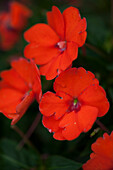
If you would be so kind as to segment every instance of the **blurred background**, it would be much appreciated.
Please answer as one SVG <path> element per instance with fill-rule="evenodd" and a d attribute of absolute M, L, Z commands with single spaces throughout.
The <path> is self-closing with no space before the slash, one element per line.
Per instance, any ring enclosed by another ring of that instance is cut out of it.
<path fill-rule="evenodd" d="M 101 129 L 99 125 L 95 123 L 92 129 L 86 134 L 82 133 L 78 138 L 72 141 L 58 141 L 53 138 L 51 133 L 42 125 L 41 121 L 41 117 L 39 112 L 37 103 L 35 101 L 29 108 L 25 115 L 21 119 L 15 126 L 11 127 L 11 120 L 7 119 L 1 112 L 0 117 L 0 127 L 1 131 L 0 136 L 0 169 L 3 170 L 29 169 L 33 170 L 37 169 L 40 170 L 47 170 L 51 169 L 56 170 L 80 169 L 83 163 L 87 161 L 91 152 L 91 144 L 96 141 L 99 136 L 102 136 L 105 131 Z M 28 18 L 28 22 L 24 27 L 18 34 L 18 39 L 10 49 L 4 49 L 0 46 L 0 71 L 10 68 L 10 62 L 13 58 L 17 58 L 23 55 L 23 50 L 27 43 L 23 37 L 24 32 L 33 25 L 37 23 L 47 23 L 46 18 L 46 12 L 51 10 L 53 5 L 57 6 L 61 11 L 61 12 L 68 7 L 71 6 L 77 7 L 80 11 L 81 17 L 85 17 L 87 21 L 87 37 L 86 44 L 81 48 L 79 48 L 79 56 L 77 60 L 73 62 L 73 67 L 78 67 L 82 66 L 87 70 L 89 70 L 95 74 L 99 81 L 101 86 L 106 90 L 107 96 L 110 103 L 110 108 L 108 113 L 103 117 L 98 119 L 109 129 L 110 133 L 113 129 L 113 0 L 86 0 L 65 0 L 23 0 L 17 1 L 28 7 L 32 12 L 32 16 Z M 42 79 L 43 94 L 47 91 L 53 91 L 52 85 L 55 80 L 47 81 L 42 75 L 41 79 Z M 8 10 L 11 1 L 5 0 L 0 2 L 0 13 Z M 0 36 L 0 44 L 1 46 L 1 34 Z M 25 138 L 25 133 L 27 137 L 28 135 L 28 139 Z M 32 126 L 34 129 L 33 131 Z"/>

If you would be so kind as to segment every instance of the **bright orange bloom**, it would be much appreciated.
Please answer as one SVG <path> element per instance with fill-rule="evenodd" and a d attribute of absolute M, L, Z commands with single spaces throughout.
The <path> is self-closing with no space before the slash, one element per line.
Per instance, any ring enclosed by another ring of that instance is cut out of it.
<path fill-rule="evenodd" d="M 94 153 L 93 152 L 90 156 L 90 160 L 87 161 L 83 166 L 83 170 L 113 170 L 113 131 L 110 136 L 106 133 L 104 133 L 103 138 L 101 137 L 100 136 L 94 144 L 92 144 L 92 147 L 91 147 Z"/>
<path fill-rule="evenodd" d="M 34 100 L 35 99 L 39 102 L 41 98 L 42 93 L 41 88 L 41 84 L 39 71 L 33 61 L 28 62 L 26 59 L 21 58 L 18 60 L 12 61 L 11 66 L 13 67 L 9 70 L 3 71 L 1 72 L 1 76 L 2 80 L 0 82 L 0 112 L 1 112 L 7 117 L 10 119 L 12 119 L 12 121 L 11 125 L 13 125 L 19 121 L 20 119 L 26 111 L 29 106 Z"/>
<path fill-rule="evenodd" d="M 43 115 L 43 124 L 47 129 L 48 127 L 49 131 L 54 133 L 53 137 L 58 140 L 72 140 L 78 137 L 82 132 L 86 132 L 90 130 L 97 117 L 99 117 L 104 116 L 107 112 L 109 108 L 109 103 L 106 97 L 106 94 L 104 90 L 99 84 L 98 80 L 95 78 L 94 74 L 89 71 L 87 71 L 83 68 L 81 67 L 79 68 L 71 68 L 61 73 L 54 83 L 54 89 L 56 93 L 48 92 L 44 94 L 41 100 L 39 107 L 40 107 L 40 111 Z"/>
<path fill-rule="evenodd" d="M 0 15 L 0 48 L 3 50 L 8 50 L 12 48 L 18 40 L 20 36 L 22 30 L 26 25 L 28 19 L 31 15 L 31 11 L 28 8 L 21 4 L 17 2 L 14 2 L 10 3 L 10 10 L 7 12 L 1 12 Z"/>
<path fill-rule="evenodd" d="M 30 43 L 26 47 L 24 53 L 27 58 L 32 58 L 34 59 L 36 64 L 40 65 L 40 71 L 41 75 L 45 75 L 48 80 L 55 78 L 58 74 L 68 68 L 72 63 L 72 61 L 76 59 L 78 54 L 78 47 L 82 47 L 85 42 L 87 34 L 86 31 L 86 20 L 85 18 L 81 19 L 79 11 L 77 8 L 71 7 L 67 8 L 61 15 L 61 13 L 57 7 L 53 6 L 52 11 L 47 13 L 47 15 L 48 25 L 44 24 L 37 24 L 33 26 L 27 31 L 25 32 L 24 36 L 26 40 Z"/>

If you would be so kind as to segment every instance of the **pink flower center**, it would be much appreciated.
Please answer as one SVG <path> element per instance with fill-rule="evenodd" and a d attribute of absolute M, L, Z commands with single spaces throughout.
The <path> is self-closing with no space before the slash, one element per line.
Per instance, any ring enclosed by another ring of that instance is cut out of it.
<path fill-rule="evenodd" d="M 58 47 L 61 52 L 62 52 L 66 50 L 66 41 L 61 41 L 57 43 L 56 45 L 57 49 Z"/>
<path fill-rule="evenodd" d="M 81 106 L 80 102 L 76 99 L 74 99 L 74 100 L 70 105 L 68 109 L 68 112 L 72 112 L 73 111 L 78 112 L 80 110 Z"/>

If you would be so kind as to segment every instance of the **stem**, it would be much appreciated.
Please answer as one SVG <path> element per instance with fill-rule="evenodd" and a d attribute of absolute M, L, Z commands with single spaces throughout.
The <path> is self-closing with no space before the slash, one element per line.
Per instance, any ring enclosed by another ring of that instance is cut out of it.
<path fill-rule="evenodd" d="M 88 43 L 85 43 L 86 47 L 87 47 L 95 52 L 99 55 L 103 57 L 106 57 L 106 55 L 100 50 L 96 47 Z"/>
<path fill-rule="evenodd" d="M 21 148 L 22 150 L 22 148 L 27 141 L 29 137 L 30 139 L 30 137 L 36 128 L 40 120 L 41 116 L 42 115 L 38 113 L 30 128 L 29 128 L 27 132 L 23 137 L 23 138 L 20 142 L 18 146 L 20 150 Z"/>
<path fill-rule="evenodd" d="M 108 128 L 101 122 L 98 120 L 96 120 L 96 122 L 100 127 L 101 129 L 105 131 L 109 134 L 110 134 L 110 132 Z"/>
<path fill-rule="evenodd" d="M 32 146 L 32 143 L 28 140 L 30 139 L 27 139 L 25 135 L 18 127 L 19 126 L 14 125 L 10 127 L 17 132 L 22 138 L 25 138 L 27 144 L 31 146 Z"/>

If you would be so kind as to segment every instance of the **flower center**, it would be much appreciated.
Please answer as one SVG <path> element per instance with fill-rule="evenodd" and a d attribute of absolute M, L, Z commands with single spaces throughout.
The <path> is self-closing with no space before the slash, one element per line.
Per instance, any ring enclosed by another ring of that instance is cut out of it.
<path fill-rule="evenodd" d="M 76 99 L 74 99 L 72 103 L 70 105 L 68 109 L 68 112 L 72 112 L 73 111 L 78 112 L 80 110 L 81 106 L 80 102 Z"/>
<path fill-rule="evenodd" d="M 57 49 L 58 47 L 61 52 L 62 52 L 66 50 L 66 41 L 61 41 L 57 43 L 56 45 Z"/>

